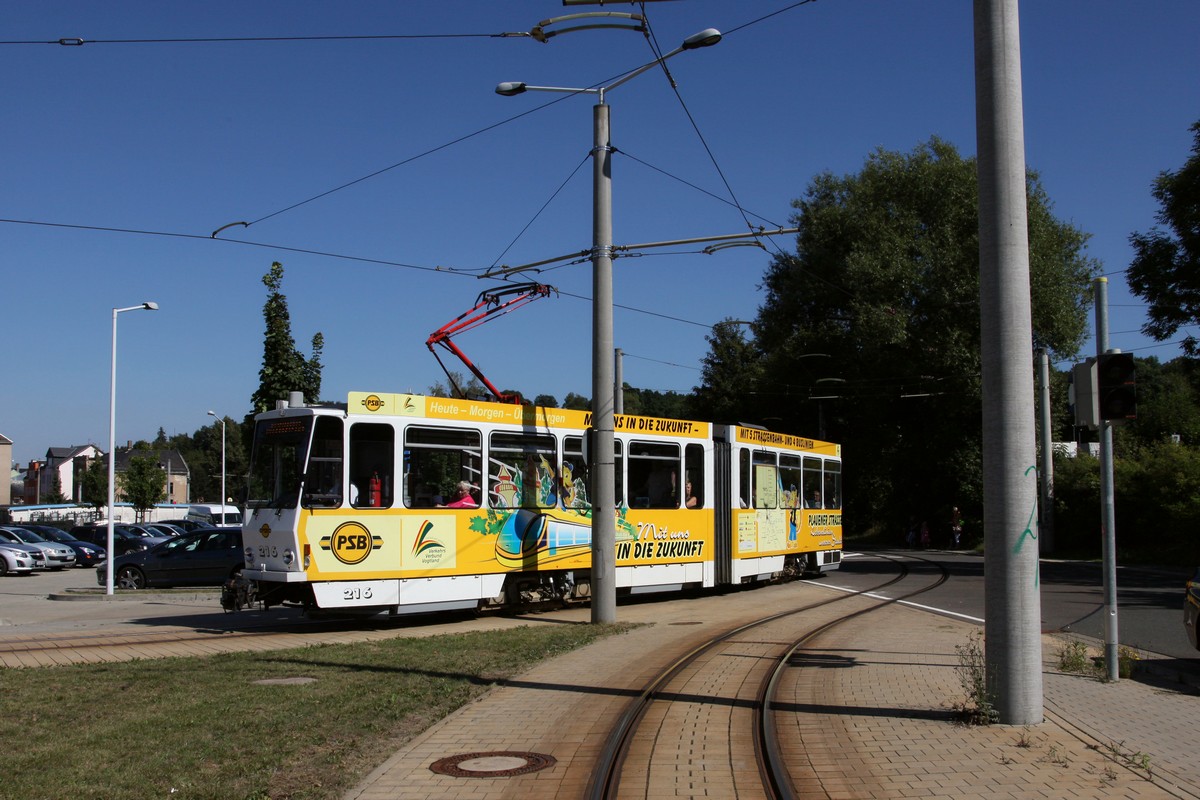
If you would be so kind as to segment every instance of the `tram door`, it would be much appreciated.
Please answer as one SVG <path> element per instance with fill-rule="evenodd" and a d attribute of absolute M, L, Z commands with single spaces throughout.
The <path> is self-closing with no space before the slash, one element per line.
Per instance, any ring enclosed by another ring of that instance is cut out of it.
<path fill-rule="evenodd" d="M 715 549 L 715 581 L 717 585 L 732 584 L 733 537 L 732 528 L 733 491 L 732 480 L 732 459 L 733 447 L 729 441 L 714 441 L 714 474 L 715 516 L 714 527 Z"/>

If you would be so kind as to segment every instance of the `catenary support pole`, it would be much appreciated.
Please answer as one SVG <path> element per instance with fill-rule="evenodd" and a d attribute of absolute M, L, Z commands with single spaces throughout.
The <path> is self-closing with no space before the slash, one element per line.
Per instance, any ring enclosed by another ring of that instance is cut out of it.
<path fill-rule="evenodd" d="M 985 568 L 985 661 L 989 694 L 1000 723 L 1018 725 L 1038 724 L 1043 720 L 1041 665 L 1040 598 L 1036 533 L 1037 485 L 1034 423 L 1031 317 L 1019 33 L 1017 0 L 974 0 L 974 20 L 979 206 Z"/>
<path fill-rule="evenodd" d="M 593 176 L 593 351 L 592 416 L 593 438 L 591 474 L 593 541 L 591 584 L 591 619 L 594 624 L 616 622 L 615 549 L 616 527 L 615 494 L 613 336 L 611 149 L 610 145 L 609 108 L 602 93 L 594 109 Z"/>

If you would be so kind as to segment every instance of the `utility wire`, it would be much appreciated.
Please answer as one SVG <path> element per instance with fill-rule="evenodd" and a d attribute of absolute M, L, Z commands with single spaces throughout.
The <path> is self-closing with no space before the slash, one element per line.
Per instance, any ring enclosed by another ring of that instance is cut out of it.
<path fill-rule="evenodd" d="M 582 167 L 591 157 L 590 150 L 535 214 L 493 262 L 487 270 L 493 269 L 517 242 L 528 230 L 565 187 L 574 177 Z"/>
<path fill-rule="evenodd" d="M 40 44 L 78 47 L 87 44 L 169 44 L 192 43 L 251 43 L 274 42 L 342 41 L 449 39 L 482 38 L 527 38 L 531 35 L 526 32 L 507 32 L 503 33 L 399 34 L 355 35 L 283 36 L 231 37 L 188 37 L 120 39 L 86 39 L 79 37 L 66 37 L 55 40 L 16 40 L 0 41 L 0 45 L 17 45 Z"/>
<path fill-rule="evenodd" d="M 236 239 L 215 239 L 219 242 L 350 261 L 465 277 L 470 277 L 465 269 L 440 266 L 419 265 L 403 262 L 322 251 L 313 249 Z M 214 241 L 211 236 L 205 235 L 138 229 L 0 218 L 0 224 L 11 224 L 53 228 L 183 239 L 210 242 Z M 615 308 L 699 327 L 712 328 L 710 324 L 676 317 L 627 305 L 614 303 Z M 564 296 L 591 302 L 593 298 L 568 292 L 559 292 Z"/>
<path fill-rule="evenodd" d="M 758 18 L 742 24 L 722 34 L 725 36 L 731 35 L 751 26 L 755 25 L 780 14 L 787 12 L 804 5 L 814 2 L 816 0 L 800 0 L 800 1 Z"/>
<path fill-rule="evenodd" d="M 611 152 L 628 158 L 648 168 L 689 187 L 718 201 L 737 208 L 737 204 L 728 199 L 707 190 L 678 176 L 672 174 L 631 154 L 627 151 L 614 147 Z M 785 226 L 753 212 L 746 212 L 773 227 L 781 228 Z"/>
<path fill-rule="evenodd" d="M 375 177 L 382 174 L 453 146 L 537 112 L 562 101 L 574 95 L 566 95 L 549 101 L 543 104 L 474 131 L 378 170 L 280 209 L 247 223 L 247 227 L 277 216 Z"/>
<path fill-rule="evenodd" d="M 738 210 L 749 230 L 753 232 L 756 228 L 750 221 L 746 211 L 738 200 L 735 193 L 685 101 L 670 73 L 666 72 L 669 84 L 700 142 L 708 155 L 710 160 L 722 181 L 734 205 Z M 649 36 L 648 40 L 652 52 L 666 70 L 665 63 L 661 60 L 662 56 L 658 49 L 649 18 L 645 17 L 645 23 Z M 772 246 L 782 255 L 783 251 L 772 241 Z"/>

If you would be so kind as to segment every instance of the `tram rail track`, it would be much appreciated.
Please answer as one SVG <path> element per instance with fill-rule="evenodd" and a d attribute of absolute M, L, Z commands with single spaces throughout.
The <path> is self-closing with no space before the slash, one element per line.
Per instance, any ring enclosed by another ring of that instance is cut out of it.
<path fill-rule="evenodd" d="M 905 554 L 904 559 L 913 559 L 933 565 L 941 573 L 935 582 L 882 601 L 871 596 L 907 579 L 911 571 L 908 564 L 899 558 L 878 554 L 898 566 L 898 575 L 871 587 L 766 616 L 715 635 L 686 653 L 650 679 L 614 723 L 597 759 L 588 789 L 588 800 L 611 800 L 619 796 L 623 771 L 643 720 L 655 702 L 671 702 L 676 698 L 692 696 L 681 686 L 685 673 L 699 662 L 735 642 L 740 635 L 799 615 L 864 597 L 876 601 L 869 607 L 855 609 L 809 629 L 780 646 L 769 657 L 773 663 L 760 682 L 753 700 L 751 730 L 747 732 L 753 741 L 761 784 L 761 797 L 790 798 L 797 796 L 776 738 L 772 700 L 780 677 L 797 651 L 823 634 L 849 621 L 936 588 L 949 578 L 949 571 L 936 562 Z"/>

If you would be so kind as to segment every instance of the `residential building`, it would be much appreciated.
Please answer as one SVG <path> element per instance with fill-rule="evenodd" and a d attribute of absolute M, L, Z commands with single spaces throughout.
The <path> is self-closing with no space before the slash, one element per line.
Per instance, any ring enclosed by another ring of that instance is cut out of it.
<path fill-rule="evenodd" d="M 176 449 L 132 449 L 128 447 L 122 450 L 118 447 L 115 463 L 115 472 L 119 475 L 127 470 L 132 458 L 149 458 L 155 460 L 160 468 L 166 473 L 166 498 L 164 502 L 170 504 L 187 504 L 190 500 L 190 470 L 183 457 Z M 117 495 L 120 500 L 120 482 L 118 477 Z"/>

